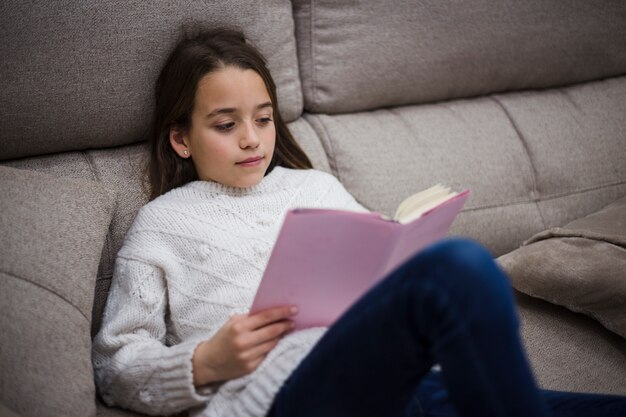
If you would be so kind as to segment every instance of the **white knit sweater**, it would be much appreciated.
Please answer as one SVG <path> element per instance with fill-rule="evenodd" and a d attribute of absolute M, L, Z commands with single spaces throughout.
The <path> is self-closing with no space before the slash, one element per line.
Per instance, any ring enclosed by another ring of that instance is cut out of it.
<path fill-rule="evenodd" d="M 295 332 L 284 337 L 256 371 L 243 377 L 197 389 L 193 387 L 191 357 L 199 341 L 208 339 L 234 314 L 247 313 L 287 210 L 296 207 L 321 207 L 365 211 L 333 176 L 316 170 L 295 170 L 277 167 L 257 185 L 247 188 L 230 188 L 215 182 L 196 181 L 171 191 L 149 203 L 140 210 L 117 257 L 115 270 L 101 329 L 94 341 L 93 358 L 97 386 L 106 403 L 150 414 L 169 414 L 190 408 L 193 416 L 264 417 L 281 385 L 323 333 L 324 329 L 318 328 Z"/>

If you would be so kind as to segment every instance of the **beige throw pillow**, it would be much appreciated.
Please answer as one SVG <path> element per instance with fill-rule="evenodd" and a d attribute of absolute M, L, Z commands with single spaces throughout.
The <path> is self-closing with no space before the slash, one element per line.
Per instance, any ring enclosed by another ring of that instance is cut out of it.
<path fill-rule="evenodd" d="M 96 416 L 95 391 L 91 361 L 91 345 L 90 330 L 92 307 L 98 264 L 115 204 L 115 193 L 96 182 L 62 179 L 30 171 L 0 167 L 0 332 L 0 409 L 22 416 Z"/>
<path fill-rule="evenodd" d="M 597 320 L 610 330 L 626 338 L 626 196 L 599 211 L 583 218 L 572 222 L 561 228 L 555 228 L 539 233 L 524 243 L 522 247 L 498 259 L 499 263 L 509 274 L 514 287 L 522 292 L 591 316 Z"/>

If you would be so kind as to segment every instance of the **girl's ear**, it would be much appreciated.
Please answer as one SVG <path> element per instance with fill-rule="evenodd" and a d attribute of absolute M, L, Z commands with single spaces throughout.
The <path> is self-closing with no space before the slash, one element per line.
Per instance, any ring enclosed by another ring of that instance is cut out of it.
<path fill-rule="evenodd" d="M 190 157 L 191 153 L 188 144 L 187 136 L 185 131 L 177 127 L 172 127 L 169 132 L 169 139 L 171 145 L 174 150 L 180 157 L 185 159 Z"/>

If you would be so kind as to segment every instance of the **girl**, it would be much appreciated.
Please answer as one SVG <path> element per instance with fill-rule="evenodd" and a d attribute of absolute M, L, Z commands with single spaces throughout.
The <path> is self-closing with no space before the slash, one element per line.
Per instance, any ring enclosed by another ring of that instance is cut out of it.
<path fill-rule="evenodd" d="M 150 414 L 170 414 L 190 409 L 194 416 L 416 416 L 423 415 L 506 416 L 548 416 L 545 398 L 554 398 L 538 391 L 519 340 L 518 325 L 509 284 L 486 250 L 469 241 L 449 240 L 436 244 L 406 262 L 367 294 L 328 330 L 319 327 L 290 333 L 296 306 L 284 306 L 248 316 L 249 308 L 286 210 L 295 207 L 326 207 L 365 211 L 332 175 L 311 169 L 311 163 L 292 137 L 279 113 L 275 86 L 262 56 L 238 31 L 216 30 L 188 37 L 176 47 L 163 68 L 156 85 L 156 107 L 149 168 L 152 201 L 140 210 L 118 255 L 102 327 L 94 342 L 93 358 L 97 385 L 105 402 Z M 618 398 L 584 397 L 587 405 L 602 400 L 607 414 L 625 412 Z"/>

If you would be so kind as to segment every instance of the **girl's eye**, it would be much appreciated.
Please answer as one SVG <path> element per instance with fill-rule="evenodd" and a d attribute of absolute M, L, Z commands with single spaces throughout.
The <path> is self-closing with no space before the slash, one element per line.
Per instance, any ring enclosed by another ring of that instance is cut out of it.
<path fill-rule="evenodd" d="M 235 125 L 234 122 L 228 122 L 230 123 L 219 124 L 221 125 L 216 125 L 215 127 L 218 131 L 225 132 L 231 130 L 234 126 Z"/>
<path fill-rule="evenodd" d="M 273 120 L 269 117 L 262 117 L 264 118 L 257 119 L 258 123 L 262 124 L 263 125 L 269 124 Z"/>

